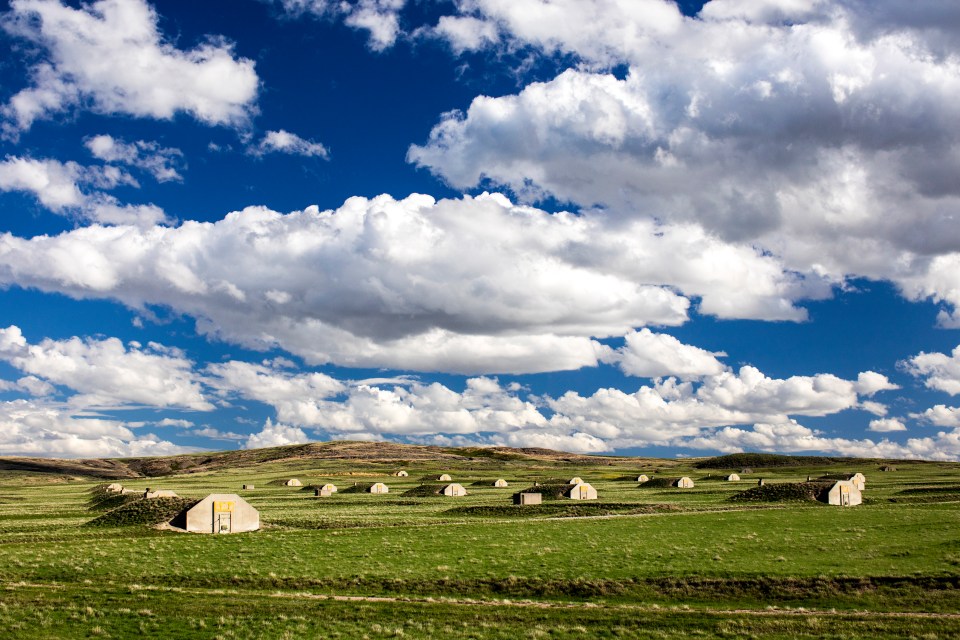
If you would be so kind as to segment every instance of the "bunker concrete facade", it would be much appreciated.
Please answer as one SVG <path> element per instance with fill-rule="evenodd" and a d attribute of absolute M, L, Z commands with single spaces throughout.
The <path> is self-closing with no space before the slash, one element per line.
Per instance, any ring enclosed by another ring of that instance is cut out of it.
<path fill-rule="evenodd" d="M 241 497 L 236 494 L 217 493 L 208 495 L 198 503 L 181 514 L 183 528 L 189 532 L 222 534 L 246 532 L 258 530 L 260 526 L 259 512 Z"/>

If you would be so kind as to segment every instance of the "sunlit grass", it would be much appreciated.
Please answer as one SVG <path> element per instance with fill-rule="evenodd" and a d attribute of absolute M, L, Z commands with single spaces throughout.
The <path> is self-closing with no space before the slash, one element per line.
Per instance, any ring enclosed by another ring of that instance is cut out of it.
<path fill-rule="evenodd" d="M 23 637 L 128 637 L 132 635 L 179 637 L 306 637 L 321 634 L 315 617 L 269 594 L 344 594 L 422 599 L 416 603 L 313 603 L 308 609 L 336 609 L 343 619 L 323 630 L 325 637 L 468 637 L 585 637 L 663 637 L 820 636 L 835 633 L 896 637 L 895 631 L 938 633 L 936 625 L 911 627 L 899 618 L 881 622 L 816 615 L 742 619 L 709 613 L 715 609 L 805 606 L 822 610 L 954 611 L 960 603 L 960 502 L 890 502 L 912 496 L 950 495 L 948 487 L 960 485 L 960 467 L 905 464 L 889 475 L 868 468 L 867 503 L 851 510 L 806 503 L 744 507 L 726 499 L 755 484 L 760 472 L 737 483 L 706 481 L 689 490 L 644 488 L 615 478 L 646 470 L 617 467 L 528 468 L 510 463 L 501 470 L 410 468 L 412 478 L 448 470 L 471 494 L 465 497 L 403 497 L 402 492 L 419 484 L 417 479 L 391 477 L 389 467 L 365 465 L 360 477 L 351 463 L 326 463 L 320 468 L 301 460 L 294 468 L 276 463 L 253 468 L 124 482 L 132 488 L 167 488 L 196 499 L 212 492 L 238 492 L 260 510 L 263 528 L 256 533 L 216 536 L 162 532 L 146 527 L 94 528 L 81 526 L 99 514 L 88 509 L 93 481 L 0 473 L 0 625 Z M 611 515 L 584 518 L 552 517 L 550 512 L 509 506 L 512 493 L 542 479 L 578 474 L 596 486 Z M 338 494 L 328 498 L 270 483 L 290 476 L 309 484 L 385 481 L 392 489 L 388 495 Z M 511 600 L 598 605 L 577 617 L 558 607 L 496 615 L 476 606 L 466 608 L 444 600 Z M 761 472 L 770 482 L 802 481 L 832 468 Z M 512 484 L 505 489 L 470 484 L 502 475 Z M 671 505 L 671 509 L 629 515 L 630 505 Z M 671 608 L 682 603 L 700 612 L 655 613 L 652 606 Z M 707 473 L 675 466 L 669 475 L 689 474 L 696 480 Z M 643 606 L 643 616 L 627 616 L 618 606 Z M 243 483 L 256 484 L 255 491 L 240 490 Z M 655 619 L 660 628 L 636 623 Z"/>

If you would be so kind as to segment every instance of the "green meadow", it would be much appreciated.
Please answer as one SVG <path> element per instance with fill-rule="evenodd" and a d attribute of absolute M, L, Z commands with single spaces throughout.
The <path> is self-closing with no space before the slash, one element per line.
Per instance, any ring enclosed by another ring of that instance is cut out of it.
<path fill-rule="evenodd" d="M 723 472 L 693 468 L 688 461 L 601 459 L 592 465 L 519 457 L 515 459 L 465 458 L 440 464 L 416 460 L 405 463 L 409 478 L 392 477 L 403 461 L 288 459 L 179 475 L 119 480 L 126 488 L 170 488 L 183 497 L 199 499 L 211 492 L 237 492 L 260 511 L 262 528 L 258 532 L 215 536 L 160 530 L 147 525 L 89 526 L 103 512 L 92 508 L 93 491 L 104 480 L 63 473 L 0 471 L 0 635 L 18 638 L 395 638 L 753 638 L 960 638 L 960 465 L 897 461 L 895 472 L 880 472 L 880 461 L 856 461 L 800 467 L 757 468 L 737 483 L 711 478 Z M 764 478 L 767 483 L 795 482 L 843 470 L 867 475 L 864 505 L 845 509 L 814 502 L 748 503 L 729 500 Z M 578 475 L 598 489 L 598 501 L 550 500 L 541 507 L 512 506 L 512 494 L 533 484 Z M 402 495 L 444 471 L 469 490 L 466 497 Z M 694 489 L 644 488 L 629 478 L 640 473 L 694 478 Z M 280 485 L 293 476 L 307 485 L 336 484 L 341 491 L 328 498 L 315 498 L 312 490 Z M 344 492 L 356 483 L 387 482 L 387 495 Z M 507 489 L 491 486 L 499 476 L 511 483 Z"/>

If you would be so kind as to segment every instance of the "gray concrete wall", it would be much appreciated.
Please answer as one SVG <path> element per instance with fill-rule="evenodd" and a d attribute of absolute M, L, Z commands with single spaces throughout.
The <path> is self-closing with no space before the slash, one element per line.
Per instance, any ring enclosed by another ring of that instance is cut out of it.
<path fill-rule="evenodd" d="M 259 530 L 259 512 L 237 494 L 210 494 L 186 512 L 186 530 L 191 532 L 204 533 L 220 533 L 216 530 L 217 520 L 217 515 L 229 512 L 230 516 L 230 530 L 224 533 L 236 533 Z M 215 510 L 216 505 L 220 507 L 219 511 Z"/>

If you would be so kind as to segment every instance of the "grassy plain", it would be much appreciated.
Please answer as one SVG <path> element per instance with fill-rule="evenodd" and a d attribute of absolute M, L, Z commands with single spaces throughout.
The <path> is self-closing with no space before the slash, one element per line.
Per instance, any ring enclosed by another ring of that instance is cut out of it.
<path fill-rule="evenodd" d="M 585 638 L 742 638 L 950 638 L 960 636 L 960 465 L 898 462 L 896 472 L 880 472 L 877 460 L 830 466 L 758 469 L 740 482 L 699 481 L 694 489 L 644 488 L 621 478 L 641 473 L 702 478 L 712 473 L 671 461 L 608 461 L 597 464 L 478 457 L 452 461 L 408 463 L 409 478 L 392 477 L 398 461 L 287 460 L 159 478 L 122 479 L 127 488 L 172 488 L 182 496 L 199 498 L 213 491 L 239 493 L 260 510 L 263 528 L 255 533 L 220 536 L 175 533 L 142 526 L 92 527 L 84 525 L 101 513 L 90 509 L 91 489 L 101 482 L 76 476 L 18 471 L 0 472 L 0 629 L 16 638 L 123 637 L 232 638 Z M 769 482 L 792 482 L 849 469 L 867 474 L 865 504 L 851 509 L 815 503 L 747 504 L 728 501 L 762 476 Z M 601 497 L 596 503 L 552 502 L 541 508 L 512 507 L 509 496 L 534 482 L 577 475 L 594 484 Z M 343 490 L 356 483 L 384 481 L 392 488 L 388 495 L 338 493 L 329 498 L 315 498 L 312 491 L 278 485 L 291 476 L 308 485 L 332 482 Z M 443 471 L 468 488 L 470 495 L 461 498 L 402 496 L 426 477 Z M 510 488 L 493 488 L 496 477 L 507 478 Z"/>

